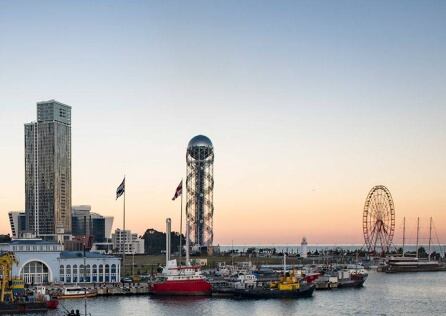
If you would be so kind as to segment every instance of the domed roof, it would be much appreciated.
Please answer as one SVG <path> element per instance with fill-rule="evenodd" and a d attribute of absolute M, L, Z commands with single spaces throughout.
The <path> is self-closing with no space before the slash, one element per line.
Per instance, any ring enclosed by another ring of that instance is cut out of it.
<path fill-rule="evenodd" d="M 195 147 L 206 147 L 213 148 L 213 146 L 211 140 L 207 137 L 203 135 L 197 135 L 190 140 L 188 144 L 188 148 Z"/>

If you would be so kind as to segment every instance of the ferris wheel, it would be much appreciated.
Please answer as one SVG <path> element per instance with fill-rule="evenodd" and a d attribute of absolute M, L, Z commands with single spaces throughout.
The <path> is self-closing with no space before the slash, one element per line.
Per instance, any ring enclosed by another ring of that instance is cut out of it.
<path fill-rule="evenodd" d="M 378 185 L 373 187 L 367 196 L 364 207 L 363 216 L 363 231 L 365 244 L 369 252 L 382 253 L 388 252 L 392 243 L 395 229 L 395 212 L 393 200 L 389 190 L 384 185 Z"/>

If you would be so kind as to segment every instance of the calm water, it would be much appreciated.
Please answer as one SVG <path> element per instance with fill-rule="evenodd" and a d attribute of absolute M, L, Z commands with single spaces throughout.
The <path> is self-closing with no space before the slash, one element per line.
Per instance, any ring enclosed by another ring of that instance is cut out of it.
<path fill-rule="evenodd" d="M 401 274 L 391 275 L 372 271 L 363 289 L 341 289 L 329 291 L 316 291 L 313 298 L 294 300 L 243 300 L 208 298 L 152 298 L 144 296 L 132 297 L 99 298 L 89 299 L 88 304 L 89 312 L 94 316 L 132 315 L 136 316 L 145 315 L 172 315 L 176 316 L 185 315 L 278 315 L 417 315 L 446 315 L 446 272 L 437 272 L 417 274 Z M 61 303 L 68 309 L 83 309 L 83 300 L 68 300 Z M 48 315 L 61 315 L 61 311 L 48 313 Z"/>

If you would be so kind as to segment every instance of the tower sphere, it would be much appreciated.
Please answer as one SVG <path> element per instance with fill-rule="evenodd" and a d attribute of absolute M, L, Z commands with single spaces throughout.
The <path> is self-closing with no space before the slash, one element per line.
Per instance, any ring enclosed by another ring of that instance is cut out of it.
<path fill-rule="evenodd" d="M 207 137 L 203 135 L 197 135 L 190 140 L 188 144 L 187 151 L 189 155 L 193 158 L 197 160 L 203 160 L 207 158 L 212 154 L 213 150 L 213 145 L 210 139 Z"/>

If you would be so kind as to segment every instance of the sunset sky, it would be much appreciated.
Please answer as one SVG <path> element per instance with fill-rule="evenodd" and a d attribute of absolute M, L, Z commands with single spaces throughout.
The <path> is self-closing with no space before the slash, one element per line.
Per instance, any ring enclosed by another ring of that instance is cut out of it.
<path fill-rule="evenodd" d="M 164 229 L 165 217 L 172 217 L 174 228 L 178 230 L 180 203 L 170 201 L 180 179 L 185 176 L 185 153 L 188 140 L 198 134 L 208 135 L 215 147 L 214 242 L 222 244 L 300 243 L 302 236 L 307 236 L 309 243 L 340 244 L 362 242 L 362 212 L 367 193 L 376 184 L 386 185 L 394 197 L 397 225 L 396 242 L 401 242 L 401 224 L 404 215 L 413 241 L 417 215 L 422 219 L 422 236 L 427 234 L 428 217 L 432 216 L 441 241 L 446 241 L 446 1 L 88 1 L 0 1 L 0 233 L 10 233 L 7 211 L 24 209 L 24 124 L 36 119 L 36 102 L 53 99 L 72 106 L 72 204 L 90 204 L 96 213 L 115 216 L 114 228 L 122 226 L 122 200 L 115 200 L 115 191 L 125 173 L 127 180 L 127 227 L 142 235 L 146 228 Z"/>

